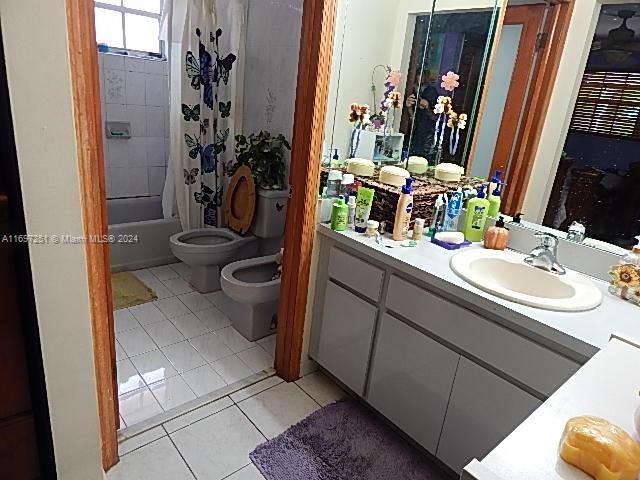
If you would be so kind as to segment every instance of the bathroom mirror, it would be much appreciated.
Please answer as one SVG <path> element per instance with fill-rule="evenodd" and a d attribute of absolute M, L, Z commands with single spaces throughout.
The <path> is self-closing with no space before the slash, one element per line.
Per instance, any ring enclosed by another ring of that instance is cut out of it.
<path fill-rule="evenodd" d="M 465 165 L 469 159 L 484 90 L 483 86 L 489 70 L 491 54 L 503 0 L 406 0 L 395 2 L 384 0 L 340 0 L 337 21 L 323 159 L 324 166 L 358 157 L 372 160 L 378 165 L 399 164 L 410 154 L 427 158 L 432 166 L 443 161 Z M 434 112 L 440 96 L 451 96 L 454 110 L 462 121 L 453 128 L 438 120 L 438 115 Z M 351 105 L 369 107 L 364 122 L 360 111 L 352 112 Z"/>
<path fill-rule="evenodd" d="M 535 50 L 526 66 L 520 65 L 519 50 L 526 49 L 527 28 L 536 23 L 537 27 L 531 34 L 543 39 L 549 34 L 549 23 L 544 21 L 553 15 L 554 2 L 509 0 L 496 49 L 495 66 L 491 80 L 487 82 L 487 100 L 483 117 L 477 129 L 478 135 L 467 174 L 489 178 L 495 170 L 501 170 L 506 180 L 506 213 L 522 212 L 529 228 L 550 230 L 558 235 L 613 253 L 623 254 L 633 246 L 640 229 L 640 2 L 585 2 L 573 14 L 572 25 L 581 25 L 569 31 L 551 96 L 539 99 L 538 103 L 548 103 L 548 112 L 536 151 L 530 157 L 530 170 L 515 153 L 516 147 L 507 140 L 527 128 L 525 117 L 526 102 L 518 102 L 524 107 L 513 109 L 508 95 L 520 91 L 520 98 L 527 98 L 535 90 L 537 61 Z M 586 239 L 582 239 L 580 224 L 584 226 Z M 525 197 L 518 203 L 517 195 Z"/>

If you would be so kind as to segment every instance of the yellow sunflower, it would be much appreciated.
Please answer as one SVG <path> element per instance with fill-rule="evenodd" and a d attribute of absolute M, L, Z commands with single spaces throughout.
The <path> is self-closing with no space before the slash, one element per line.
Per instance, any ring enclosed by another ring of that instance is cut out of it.
<path fill-rule="evenodd" d="M 614 284 L 620 288 L 625 288 L 623 287 L 631 288 L 640 287 L 640 274 L 637 268 L 631 264 L 619 265 L 611 271 L 612 280 Z"/>

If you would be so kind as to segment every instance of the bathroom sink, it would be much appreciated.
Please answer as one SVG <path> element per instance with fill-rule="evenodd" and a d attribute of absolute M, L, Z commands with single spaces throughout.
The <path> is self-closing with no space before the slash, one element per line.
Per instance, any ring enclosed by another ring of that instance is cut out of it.
<path fill-rule="evenodd" d="M 528 306 L 555 311 L 569 311 L 576 312 L 590 310 L 602 304 L 602 293 L 594 283 L 574 272 L 568 271 L 566 275 L 557 275 L 524 263 L 524 255 L 509 251 L 499 251 L 483 249 L 474 249 L 459 253 L 451 258 L 451 268 L 459 276 L 473 285 L 487 292 L 508 300 Z"/>

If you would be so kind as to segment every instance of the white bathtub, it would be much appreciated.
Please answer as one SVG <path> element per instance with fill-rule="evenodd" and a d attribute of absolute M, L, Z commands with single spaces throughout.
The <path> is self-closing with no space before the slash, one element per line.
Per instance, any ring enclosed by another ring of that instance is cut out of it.
<path fill-rule="evenodd" d="M 178 261 L 171 253 L 169 245 L 170 236 L 181 231 L 181 226 L 178 219 L 163 219 L 160 197 L 141 197 L 125 199 L 111 199 L 107 201 L 109 218 L 109 233 L 115 237 L 116 242 L 111 244 L 111 267 L 114 272 L 138 269 L 167 264 Z"/>

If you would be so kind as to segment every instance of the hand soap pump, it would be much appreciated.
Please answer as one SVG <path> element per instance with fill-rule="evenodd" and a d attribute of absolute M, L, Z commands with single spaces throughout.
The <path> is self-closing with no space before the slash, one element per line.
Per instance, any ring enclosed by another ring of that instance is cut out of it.
<path fill-rule="evenodd" d="M 331 224 L 331 229 L 335 231 L 343 231 L 347 229 L 348 219 L 348 207 L 345 203 L 343 198 L 338 198 L 335 202 L 332 207 Z"/>
<path fill-rule="evenodd" d="M 501 191 L 503 184 L 501 178 L 502 173 L 500 170 L 496 170 L 495 174 L 491 181 L 489 188 L 490 196 L 489 194 L 488 200 L 490 204 L 488 211 L 488 216 L 493 218 L 497 218 L 500 212 L 501 202 Z M 495 184 L 495 188 L 492 190 L 490 190 L 494 184 Z"/>
<path fill-rule="evenodd" d="M 413 206 L 412 184 L 414 180 L 411 176 L 406 179 L 406 185 L 402 187 L 401 193 L 398 201 L 392 237 L 394 241 L 402 241 L 407 239 Z"/>
<path fill-rule="evenodd" d="M 469 200 L 463 230 L 466 240 L 473 242 L 478 242 L 482 241 L 491 203 L 486 197 L 484 190 L 485 186 L 481 185 L 476 197 Z"/>

